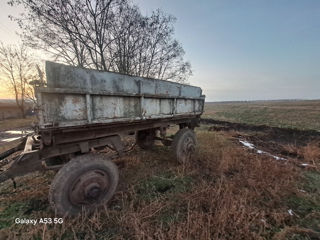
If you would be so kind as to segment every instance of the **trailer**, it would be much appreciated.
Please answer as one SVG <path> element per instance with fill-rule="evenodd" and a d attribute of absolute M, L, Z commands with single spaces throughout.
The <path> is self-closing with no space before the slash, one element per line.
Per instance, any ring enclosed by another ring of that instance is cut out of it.
<path fill-rule="evenodd" d="M 196 145 L 196 137 L 193 129 L 199 125 L 200 117 L 203 111 L 205 97 L 202 93 L 201 88 L 162 80 L 113 73 L 81 68 L 46 61 L 46 86 L 35 86 L 38 122 L 35 133 L 26 137 L 15 150 L 22 150 L 21 154 L 15 158 L 7 169 L 0 174 L 0 182 L 36 171 L 54 170 L 58 171 L 51 184 L 49 194 L 49 200 L 56 214 L 62 216 L 68 215 L 73 216 L 77 215 L 84 209 L 89 212 L 106 203 L 114 194 L 118 184 L 119 174 L 114 159 L 121 157 L 127 152 L 123 139 L 127 135 L 135 135 L 136 144 L 143 149 L 151 149 L 157 139 L 166 145 L 170 145 L 176 159 L 179 163 L 184 164 L 192 158 Z M 166 135 L 166 130 L 173 125 L 178 125 L 180 130 L 171 138 Z M 108 147 L 115 153 L 107 157 L 99 154 L 97 150 Z"/>

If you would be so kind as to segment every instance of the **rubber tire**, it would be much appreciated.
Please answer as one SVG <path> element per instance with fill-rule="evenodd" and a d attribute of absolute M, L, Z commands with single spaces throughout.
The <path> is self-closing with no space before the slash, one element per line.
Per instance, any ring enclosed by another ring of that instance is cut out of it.
<path fill-rule="evenodd" d="M 145 150 L 151 149 L 154 145 L 155 141 L 155 138 L 156 134 L 154 129 L 149 129 L 147 130 L 142 130 L 137 132 L 136 137 L 136 142 L 139 147 Z"/>
<path fill-rule="evenodd" d="M 108 191 L 102 201 L 98 204 L 94 204 L 90 207 L 86 205 L 85 212 L 90 213 L 100 206 L 106 204 L 114 194 L 116 190 L 118 183 L 119 179 L 119 175 L 117 166 L 112 162 L 97 154 L 90 153 L 90 154 L 81 155 L 71 160 L 61 168 L 52 181 L 49 193 L 49 201 L 53 209 L 58 216 L 76 216 L 80 214 L 82 210 L 82 208 L 74 205 L 71 203 L 68 196 L 69 188 L 74 181 L 76 179 L 82 174 L 89 170 L 98 169 L 105 171 L 109 177 L 108 179 L 110 186 Z"/>
<path fill-rule="evenodd" d="M 180 129 L 175 135 L 173 139 L 172 145 L 172 149 L 175 157 L 179 164 L 185 164 L 185 161 L 181 158 L 180 153 L 183 146 L 184 139 L 187 137 L 191 137 L 193 141 L 195 146 L 197 145 L 197 140 L 194 131 L 188 128 L 182 128 L 184 129 Z"/>

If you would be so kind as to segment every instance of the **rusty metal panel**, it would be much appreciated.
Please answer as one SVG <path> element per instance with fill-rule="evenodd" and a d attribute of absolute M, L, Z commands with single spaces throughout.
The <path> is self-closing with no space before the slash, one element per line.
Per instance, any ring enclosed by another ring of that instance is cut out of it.
<path fill-rule="evenodd" d="M 160 115 L 160 99 L 154 98 L 145 98 L 144 101 L 144 105 L 143 109 L 144 109 L 143 117 L 147 118 L 151 118 L 157 115 Z"/>
<path fill-rule="evenodd" d="M 45 122 L 51 122 L 58 123 L 62 121 L 74 121 L 85 120 L 87 119 L 86 110 L 86 102 L 85 95 L 63 94 L 42 94 L 43 110 L 43 116 Z"/>
<path fill-rule="evenodd" d="M 160 114 L 167 115 L 172 115 L 173 113 L 173 99 L 160 99 Z"/>
<path fill-rule="evenodd" d="M 200 97 L 202 94 L 202 89 L 198 87 L 195 87 L 187 85 L 181 85 L 181 96 L 192 97 Z"/>
<path fill-rule="evenodd" d="M 141 89 L 140 93 L 143 94 L 155 94 L 156 82 L 154 81 L 146 81 L 142 83 L 141 81 Z"/>
<path fill-rule="evenodd" d="M 118 74 L 109 72 L 108 73 L 99 71 L 80 68 L 69 66 L 48 61 L 46 64 L 46 69 L 47 83 L 48 87 L 53 88 L 62 88 L 79 89 L 83 89 L 87 91 L 95 91 L 106 90 L 112 92 L 117 92 L 138 93 L 138 86 L 137 81 L 128 80 L 128 76 Z"/>
<path fill-rule="evenodd" d="M 195 101 L 195 111 L 200 112 L 202 110 L 201 103 L 200 101 Z"/>
<path fill-rule="evenodd" d="M 155 92 L 156 95 L 161 95 L 161 94 L 165 95 L 174 96 L 182 96 L 180 95 L 180 91 L 181 85 L 179 84 L 173 83 L 168 81 L 166 82 L 160 81 L 156 81 L 156 85 Z M 188 87 L 190 87 L 189 85 Z M 185 96 L 187 96 L 186 94 Z"/>
<path fill-rule="evenodd" d="M 139 98 L 131 97 L 124 97 L 104 96 L 93 96 L 92 99 L 92 104 L 93 120 L 105 119 L 124 118 L 128 118 L 132 117 L 133 118 L 139 116 L 140 114 Z"/>
<path fill-rule="evenodd" d="M 177 99 L 177 114 L 188 113 L 190 113 L 194 112 L 193 105 L 193 100 L 187 99 Z"/>
<path fill-rule="evenodd" d="M 172 116 L 173 112 L 173 99 L 166 99 L 148 98 L 144 98 L 143 115 L 144 118 L 148 118 L 165 117 L 165 115 Z"/>
<path fill-rule="evenodd" d="M 180 84 L 168 81 L 126 75 L 110 72 L 104 72 L 69 66 L 47 61 L 46 66 L 47 84 L 49 88 L 58 88 L 81 89 L 88 92 L 105 91 L 112 93 L 141 94 L 146 94 L 161 95 L 175 97 L 200 97 L 202 93 L 201 88 L 188 85 Z"/>
<path fill-rule="evenodd" d="M 102 72 L 68 66 L 47 61 L 46 66 L 48 86 L 44 88 L 38 88 L 36 92 L 39 104 L 39 110 L 40 128 L 53 127 L 63 127 L 102 123 L 110 123 L 124 121 L 130 121 L 150 119 L 159 119 L 186 116 L 193 116 L 202 114 L 204 101 L 201 88 L 160 80 L 136 77 L 107 72 Z"/>

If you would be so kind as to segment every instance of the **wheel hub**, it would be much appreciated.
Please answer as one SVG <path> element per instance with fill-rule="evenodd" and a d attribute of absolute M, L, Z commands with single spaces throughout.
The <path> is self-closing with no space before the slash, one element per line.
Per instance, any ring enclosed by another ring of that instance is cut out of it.
<path fill-rule="evenodd" d="M 183 155 L 182 153 L 184 160 L 189 160 L 194 152 L 195 152 L 195 146 L 194 142 L 191 137 L 187 137 L 189 138 L 186 138 L 183 144 L 183 149 L 182 147 Z"/>
<path fill-rule="evenodd" d="M 101 189 L 99 185 L 97 183 L 93 183 L 88 186 L 87 187 L 85 190 L 85 197 L 88 199 L 94 199 L 98 198 L 101 193 Z"/>
<path fill-rule="evenodd" d="M 108 178 L 105 172 L 98 170 L 91 170 L 78 177 L 74 183 L 71 187 L 69 191 L 69 198 L 71 202 L 75 205 L 80 206 L 85 205 L 96 204 L 100 202 L 103 198 L 107 192 L 109 185 Z"/>

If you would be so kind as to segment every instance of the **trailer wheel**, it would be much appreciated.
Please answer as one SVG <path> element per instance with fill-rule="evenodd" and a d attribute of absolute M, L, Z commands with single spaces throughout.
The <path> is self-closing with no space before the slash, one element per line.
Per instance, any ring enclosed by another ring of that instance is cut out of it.
<path fill-rule="evenodd" d="M 79 156 L 73 159 L 61 168 L 54 178 L 49 191 L 49 200 L 57 215 L 62 216 L 76 216 L 83 210 L 88 213 L 92 212 L 98 207 L 107 203 L 107 202 L 114 194 L 118 184 L 119 176 L 117 166 L 112 162 L 97 154 L 91 154 L 93 153 Z"/>
<path fill-rule="evenodd" d="M 137 132 L 136 137 L 136 142 L 139 147 L 143 149 L 150 149 L 154 145 L 155 139 L 156 134 L 154 129 L 150 129 L 146 130 L 142 130 Z"/>
<path fill-rule="evenodd" d="M 186 128 L 182 128 L 184 129 L 181 129 L 175 134 L 172 145 L 173 151 L 176 158 L 179 163 L 183 164 L 189 161 L 192 157 L 195 151 L 195 148 L 197 143 L 195 134 L 193 130 Z"/>

